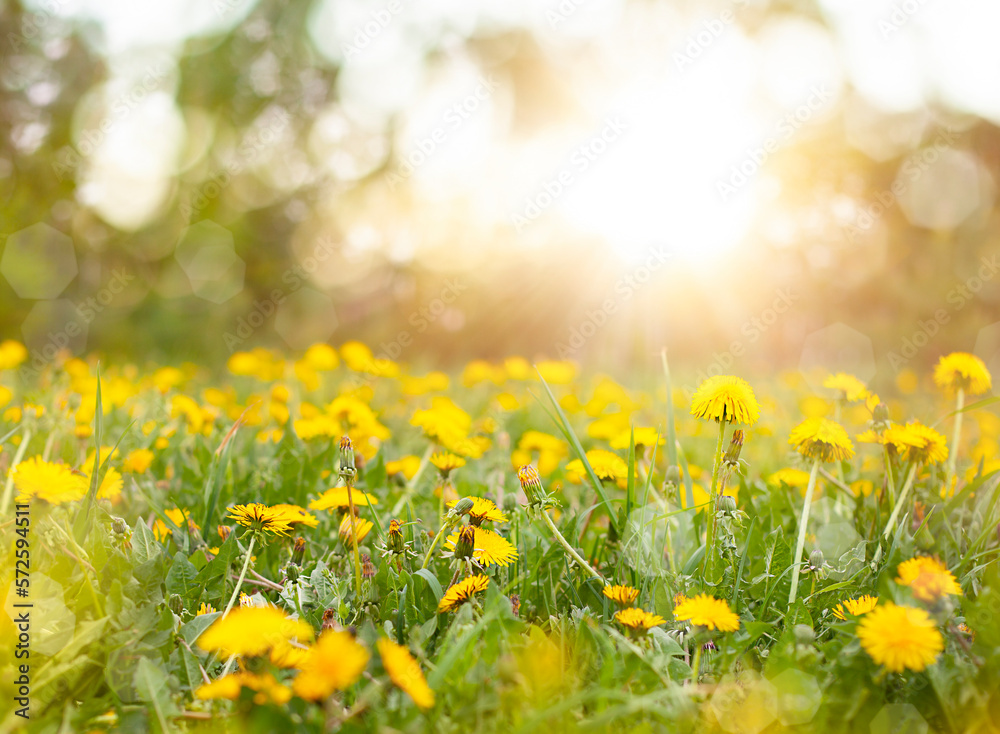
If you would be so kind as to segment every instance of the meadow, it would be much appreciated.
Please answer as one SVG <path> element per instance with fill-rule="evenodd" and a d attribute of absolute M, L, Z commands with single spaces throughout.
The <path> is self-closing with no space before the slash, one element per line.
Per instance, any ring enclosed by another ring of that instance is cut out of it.
<path fill-rule="evenodd" d="M 602 375 L 569 361 L 472 361 L 460 371 L 415 373 L 355 341 L 286 355 L 263 349 L 235 352 L 217 374 L 196 365 L 132 365 L 64 357 L 28 373 L 23 345 L 0 343 L 0 455 L 5 615 L 0 615 L 1 732 L 645 731 L 712 732 L 994 732 L 1000 730 L 1000 423 L 987 367 L 971 354 L 944 355 L 926 370 L 903 370 L 880 396 L 849 374 L 819 375 L 824 391 L 816 393 L 801 373 L 713 376 L 684 391 L 664 363 L 637 375 Z M 12 605 L 31 602 L 27 640 Z M 26 687 L 31 719 L 17 714 Z"/>

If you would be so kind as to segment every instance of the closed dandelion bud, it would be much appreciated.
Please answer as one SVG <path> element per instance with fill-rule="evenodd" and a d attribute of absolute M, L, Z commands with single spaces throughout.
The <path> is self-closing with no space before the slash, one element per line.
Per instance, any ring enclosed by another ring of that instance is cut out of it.
<path fill-rule="evenodd" d="M 125 535 L 129 533 L 129 529 L 128 525 L 124 519 L 119 517 L 113 517 L 112 524 L 113 532 L 119 535 Z"/>
<path fill-rule="evenodd" d="M 816 549 L 809 555 L 809 564 L 810 568 L 815 569 L 823 568 L 822 567 L 825 561 L 824 555 L 820 549 Z"/>
<path fill-rule="evenodd" d="M 301 576 L 301 566 L 294 563 L 291 563 L 284 567 L 284 575 L 289 581 L 294 582 Z"/>
<path fill-rule="evenodd" d="M 390 523 L 387 535 L 387 547 L 394 553 L 399 555 L 405 551 L 404 538 L 401 528 L 401 524 L 399 520 L 393 519 Z"/>
<path fill-rule="evenodd" d="M 454 552 L 455 557 L 460 558 L 467 558 L 473 555 L 475 543 L 475 528 L 470 525 L 466 525 L 460 530 L 458 539 L 455 545 Z"/>
<path fill-rule="evenodd" d="M 665 481 L 667 484 L 676 485 L 680 484 L 681 477 L 679 467 L 672 465 L 667 468 L 665 476 Z"/>
<path fill-rule="evenodd" d="M 339 444 L 339 448 L 341 453 L 341 473 L 353 474 L 355 470 L 354 453 L 352 441 L 347 435 L 341 437 Z"/>
<path fill-rule="evenodd" d="M 875 430 L 879 433 L 889 427 L 890 423 L 889 407 L 884 403 L 878 403 L 873 411 L 873 422 Z"/>
<path fill-rule="evenodd" d="M 371 557 L 367 554 L 361 554 L 362 578 L 369 579 L 375 576 L 376 570 L 372 562 Z"/>
<path fill-rule="evenodd" d="M 812 627 L 803 624 L 799 624 L 794 627 L 793 631 L 797 643 L 802 644 L 811 644 L 815 638 L 815 633 Z"/>
<path fill-rule="evenodd" d="M 300 537 L 296 537 L 294 542 L 292 556 L 292 563 L 301 566 L 303 562 L 306 544 L 305 538 Z"/>
<path fill-rule="evenodd" d="M 742 448 L 745 441 L 745 434 L 743 430 L 738 429 L 733 432 L 730 444 L 724 456 L 724 463 L 732 465 L 738 464 Z"/>
<path fill-rule="evenodd" d="M 530 503 L 534 503 L 538 500 L 538 495 L 542 490 L 542 486 L 540 476 L 534 466 L 528 465 L 518 467 L 517 474 L 522 488 Z"/>
<path fill-rule="evenodd" d="M 168 605 L 171 611 L 175 614 L 180 615 L 184 608 L 184 603 L 182 598 L 176 594 L 171 594 L 168 601 Z"/>
<path fill-rule="evenodd" d="M 719 509 L 727 513 L 731 513 L 736 512 L 737 506 L 735 497 L 728 495 L 722 495 L 719 499 Z"/>
<path fill-rule="evenodd" d="M 455 516 L 463 516 L 469 513 L 475 505 L 473 498 L 465 497 L 458 501 L 452 509 Z"/>
<path fill-rule="evenodd" d="M 519 616 L 520 604 L 520 596 L 517 594 L 512 594 L 509 598 L 511 605 L 512 612 L 515 617 Z"/>

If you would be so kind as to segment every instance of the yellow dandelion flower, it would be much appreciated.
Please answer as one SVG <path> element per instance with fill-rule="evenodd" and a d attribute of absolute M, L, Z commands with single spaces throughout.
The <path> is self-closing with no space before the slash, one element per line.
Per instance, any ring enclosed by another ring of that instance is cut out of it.
<path fill-rule="evenodd" d="M 402 474 L 406 480 L 411 480 L 415 475 L 421 463 L 420 457 L 415 455 L 409 455 L 399 458 L 401 459 L 386 462 L 385 467 L 388 476 L 393 476 L 397 474 Z"/>
<path fill-rule="evenodd" d="M 662 617 L 643 610 L 639 608 L 632 607 L 618 611 L 614 614 L 614 619 L 624 626 L 632 630 L 645 632 L 656 626 L 666 623 L 666 620 Z"/>
<path fill-rule="evenodd" d="M 120 473 L 114 467 L 107 467 L 98 489 L 97 496 L 100 499 L 109 499 L 120 495 L 123 487 L 123 479 Z M 92 473 L 86 472 L 83 478 L 85 483 L 89 489 Z M 92 467 L 92 463 L 88 466 Z"/>
<path fill-rule="evenodd" d="M 197 643 L 200 648 L 207 651 L 217 651 L 225 655 L 256 656 L 265 654 L 275 646 L 296 638 L 303 640 L 312 638 L 313 631 L 311 626 L 303 620 L 293 619 L 279 609 L 272 607 L 241 607 L 232 610 L 225 618 L 218 619 L 198 638 Z"/>
<path fill-rule="evenodd" d="M 309 503 L 308 508 L 314 510 L 344 509 L 349 508 L 348 493 L 347 487 L 334 487 L 327 490 L 316 499 Z M 379 499 L 373 495 L 357 489 L 351 489 L 351 498 L 356 508 L 379 504 Z"/>
<path fill-rule="evenodd" d="M 190 513 L 186 513 L 178 508 L 171 508 L 164 511 L 164 515 L 178 528 L 183 528 L 186 520 L 188 530 L 191 535 L 197 532 L 200 528 L 194 521 L 190 519 Z M 154 536 L 159 540 L 163 540 L 173 533 L 173 527 L 168 526 L 163 520 L 158 518 L 154 523 L 152 529 Z"/>
<path fill-rule="evenodd" d="M 938 463 L 945 461 L 948 456 L 948 449 L 945 437 L 936 430 L 917 421 L 910 421 L 904 426 L 892 426 L 883 433 L 886 442 L 891 443 L 896 450 L 908 461 L 913 461 L 919 464 Z"/>
<path fill-rule="evenodd" d="M 459 456 L 446 452 L 437 452 L 432 455 L 429 460 L 442 474 L 446 476 L 453 470 L 466 465 L 466 460 Z"/>
<path fill-rule="evenodd" d="M 44 461 L 41 457 L 34 457 L 18 463 L 10 472 L 14 485 L 19 491 L 18 502 L 25 502 L 29 499 L 35 498 L 40 499 L 52 505 L 57 505 L 78 500 L 85 496 L 88 486 L 84 477 L 76 473 L 68 466 L 64 464 Z"/>
<path fill-rule="evenodd" d="M 484 566 L 497 565 L 505 567 L 518 558 L 518 553 L 515 547 L 506 539 L 493 531 L 476 526 L 465 526 L 474 531 L 473 550 L 472 558 Z M 460 532 L 450 534 L 445 541 L 445 547 L 453 551 L 460 538 Z"/>
<path fill-rule="evenodd" d="M 775 487 L 779 487 L 783 484 L 792 488 L 805 488 L 808 484 L 810 473 L 803 470 L 794 468 L 784 468 L 768 476 L 768 483 Z"/>
<path fill-rule="evenodd" d="M 626 481 L 628 469 L 625 461 L 615 453 L 601 449 L 597 449 L 586 452 L 587 459 L 597 477 L 602 480 L 620 482 Z M 581 483 L 587 475 L 582 460 L 576 459 L 567 464 L 565 469 L 567 478 L 574 483 Z"/>
<path fill-rule="evenodd" d="M 16 367 L 28 358 L 28 351 L 24 345 L 19 342 L 8 339 L 0 342 L 0 370 L 5 369 L 10 369 Z"/>
<path fill-rule="evenodd" d="M 131 473 L 141 474 L 146 472 L 151 464 L 155 457 L 154 453 L 150 450 L 145 448 L 141 448 L 131 451 L 127 456 L 123 464 L 123 471 Z"/>
<path fill-rule="evenodd" d="M 494 502 L 486 498 L 474 497 L 469 497 L 474 503 L 472 508 L 468 513 L 472 524 L 479 525 L 483 522 L 497 522 L 502 523 L 507 522 L 507 518 L 497 507 Z M 447 507 L 453 507 L 457 504 L 458 500 L 452 500 L 447 503 Z"/>
<path fill-rule="evenodd" d="M 574 363 L 564 360 L 560 361 L 550 360 L 546 360 L 540 362 L 536 365 L 539 373 L 545 381 L 551 385 L 563 385 L 570 384 L 577 375 L 578 369 Z"/>
<path fill-rule="evenodd" d="M 353 521 L 353 531 L 356 535 L 357 541 L 360 545 L 375 525 L 374 523 L 364 518 L 355 517 Z M 346 513 L 342 519 L 339 528 L 339 536 L 343 544 L 347 547 L 353 546 L 352 531 L 352 522 L 350 513 Z"/>
<path fill-rule="evenodd" d="M 643 447 L 651 447 L 655 443 L 661 446 L 665 444 L 665 438 L 656 428 L 648 427 L 634 427 L 634 442 L 637 450 Z M 632 436 L 632 432 L 626 430 L 619 433 L 610 440 L 609 444 L 613 449 L 626 450 L 629 448 L 630 437 Z"/>
<path fill-rule="evenodd" d="M 849 459 L 854 455 L 853 446 L 845 430 L 837 423 L 824 418 L 809 418 L 792 429 L 788 443 L 795 446 L 799 453 L 809 458 L 817 458 L 825 462 Z"/>
<path fill-rule="evenodd" d="M 196 616 L 202 616 L 208 614 L 216 613 L 218 610 L 211 605 L 203 602 L 200 606 L 196 613 Z"/>
<path fill-rule="evenodd" d="M 468 577 L 458 582 L 447 589 L 439 602 L 437 610 L 439 614 L 452 611 L 473 597 L 474 594 L 484 591 L 489 586 L 489 577 L 480 574 Z"/>
<path fill-rule="evenodd" d="M 991 389 L 991 376 L 986 366 L 982 360 L 971 354 L 960 352 L 956 352 L 941 357 L 934 371 L 934 381 L 940 387 L 944 388 L 950 393 L 955 393 L 959 388 L 969 395 L 978 395 L 986 392 Z"/>
<path fill-rule="evenodd" d="M 738 615 L 731 611 L 727 602 L 705 594 L 701 594 L 694 597 L 686 599 L 674 608 L 674 618 L 681 621 L 689 621 L 694 625 L 705 627 L 710 630 L 735 631 L 739 629 L 740 621 Z"/>
<path fill-rule="evenodd" d="M 313 515 L 297 505 L 289 504 L 279 504 L 271 507 L 271 509 L 279 513 L 286 523 L 293 527 L 298 523 L 311 528 L 317 527 L 318 523 L 318 519 Z"/>
<path fill-rule="evenodd" d="M 308 658 L 309 652 L 309 648 L 297 646 L 287 643 L 279 643 L 272 648 L 269 654 L 269 659 L 271 663 L 280 668 L 285 669 L 301 669 Z"/>
<path fill-rule="evenodd" d="M 293 680 L 292 687 L 295 694 L 307 700 L 321 700 L 338 690 L 344 690 L 358 680 L 367 665 L 370 655 L 367 649 L 357 642 L 352 634 L 346 631 L 327 630 L 323 632 L 302 662 L 298 676 Z"/>
<path fill-rule="evenodd" d="M 922 609 L 895 605 L 890 602 L 873 610 L 864 616 L 858 626 L 857 634 L 862 646 L 876 664 L 883 665 L 891 672 L 900 673 L 907 669 L 919 672 L 934 663 L 944 648 L 943 639 L 932 618 Z"/>
<path fill-rule="evenodd" d="M 856 377 L 846 373 L 841 372 L 836 374 L 828 376 L 823 383 L 823 387 L 829 389 L 837 391 L 840 398 L 852 403 L 866 400 L 869 394 L 868 390 L 862 381 Z"/>
<path fill-rule="evenodd" d="M 291 697 L 290 689 L 277 681 L 272 674 L 243 671 L 229 674 L 209 683 L 199 686 L 194 692 L 195 697 L 201 700 L 224 699 L 237 700 L 243 687 L 249 688 L 257 692 L 253 701 L 259 705 L 266 703 L 269 700 L 277 704 L 287 703 Z"/>
<path fill-rule="evenodd" d="M 241 525 L 255 531 L 267 532 L 282 535 L 287 535 L 291 528 L 283 513 L 265 505 L 257 503 L 252 503 L 247 505 L 236 505 L 229 509 L 229 518 Z"/>
<path fill-rule="evenodd" d="M 914 597 L 926 603 L 931 604 L 948 595 L 962 596 L 962 590 L 955 577 L 940 560 L 927 556 L 920 556 L 901 562 L 897 568 L 897 574 L 896 583 L 910 588 Z"/>
<path fill-rule="evenodd" d="M 629 606 L 637 600 L 639 594 L 638 590 L 632 587 L 624 585 L 608 585 L 603 588 L 604 596 L 618 604 L 625 606 Z"/>
<path fill-rule="evenodd" d="M 409 695 L 418 707 L 425 710 L 433 707 L 435 698 L 433 690 L 429 687 L 417 661 L 413 658 L 408 649 L 384 637 L 376 643 L 385 670 L 394 684 Z"/>
<path fill-rule="evenodd" d="M 856 616 L 861 616 L 869 612 L 876 607 L 879 597 L 868 595 L 864 595 L 859 597 L 845 600 L 837 604 L 832 611 L 834 616 L 841 620 L 846 620 L 846 613 Z"/>
<path fill-rule="evenodd" d="M 707 379 L 699 386 L 692 397 L 690 414 L 708 420 L 719 420 L 751 426 L 759 419 L 759 406 L 753 390 L 747 382 L 740 378 L 732 376 L 715 376 Z"/>

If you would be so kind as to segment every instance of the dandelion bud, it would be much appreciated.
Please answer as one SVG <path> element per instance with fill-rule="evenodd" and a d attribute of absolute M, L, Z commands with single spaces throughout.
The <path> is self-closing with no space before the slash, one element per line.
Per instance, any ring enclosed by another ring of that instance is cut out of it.
<path fill-rule="evenodd" d="M 452 509 L 452 513 L 456 516 L 463 516 L 469 513 L 475 505 L 474 499 L 468 497 L 464 497 L 456 503 Z"/>
<path fill-rule="evenodd" d="M 458 539 L 455 545 L 454 552 L 455 558 L 467 558 L 473 555 L 475 543 L 475 526 L 467 525 L 460 530 Z"/>
<path fill-rule="evenodd" d="M 361 554 L 362 577 L 365 579 L 369 579 L 375 576 L 376 570 L 372 562 L 371 557 L 367 554 Z"/>
<path fill-rule="evenodd" d="M 227 540 L 230 534 L 231 530 L 230 526 L 223 525 L 219 525 L 217 528 L 218 535 L 219 535 L 223 543 Z"/>
<path fill-rule="evenodd" d="M 667 468 L 665 476 L 665 483 L 672 485 L 679 485 L 681 478 L 679 467 L 672 465 Z"/>
<path fill-rule="evenodd" d="M 333 608 L 329 608 L 324 611 L 322 617 L 321 630 L 336 630 L 339 626 L 336 620 L 336 613 Z"/>
<path fill-rule="evenodd" d="M 811 644 L 815 638 L 815 633 L 812 627 L 803 624 L 799 624 L 794 627 L 793 632 L 797 642 L 800 644 Z"/>
<path fill-rule="evenodd" d="M 300 537 L 296 537 L 294 542 L 292 556 L 292 563 L 301 566 L 303 562 L 306 544 L 305 538 Z"/>
<path fill-rule="evenodd" d="M 530 465 L 525 465 L 518 468 L 517 475 L 522 488 L 530 503 L 536 502 L 538 495 L 542 490 L 541 479 L 535 467 Z"/>
<path fill-rule="evenodd" d="M 889 407 L 884 403 L 878 403 L 873 410 L 873 426 L 879 433 L 889 427 L 890 423 Z"/>
<path fill-rule="evenodd" d="M 349 436 L 341 436 L 339 444 L 341 455 L 341 473 L 354 474 L 355 470 L 354 451 L 352 442 Z"/>
<path fill-rule="evenodd" d="M 509 598 L 513 615 L 516 617 L 519 616 L 520 604 L 520 596 L 517 594 L 512 594 Z"/>
<path fill-rule="evenodd" d="M 294 563 L 290 563 L 284 567 L 284 574 L 288 581 L 294 582 L 301 576 L 301 566 Z"/>
<path fill-rule="evenodd" d="M 732 465 L 738 464 L 742 447 L 745 441 L 745 434 L 743 430 L 737 428 L 732 435 L 730 444 L 724 456 L 724 463 Z"/>
<path fill-rule="evenodd" d="M 404 538 L 401 528 L 401 524 L 399 520 L 393 518 L 390 523 L 387 535 L 387 546 L 393 553 L 398 554 L 403 553 L 405 549 Z"/>
<path fill-rule="evenodd" d="M 815 569 L 821 568 L 825 562 L 825 557 L 821 550 L 817 549 L 810 554 L 809 563 L 810 568 Z"/>
<path fill-rule="evenodd" d="M 119 535 L 125 535 L 129 533 L 129 529 L 128 525 L 124 519 L 120 517 L 113 517 L 112 522 L 112 528 L 114 532 Z"/>
<path fill-rule="evenodd" d="M 719 499 L 719 504 L 718 506 L 719 510 L 729 513 L 735 512 L 737 508 L 736 499 L 730 495 L 722 495 Z"/>
<path fill-rule="evenodd" d="M 180 615 L 184 608 L 184 603 L 182 598 L 176 594 L 171 594 L 168 601 L 168 605 L 171 611 L 175 614 Z"/>

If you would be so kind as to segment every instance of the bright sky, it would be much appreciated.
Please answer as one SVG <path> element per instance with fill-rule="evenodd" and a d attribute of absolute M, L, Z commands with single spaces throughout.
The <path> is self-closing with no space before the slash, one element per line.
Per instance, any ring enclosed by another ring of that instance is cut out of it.
<path fill-rule="evenodd" d="M 930 101 L 1000 122 L 1000 45 L 993 36 L 1000 25 L 1000 3 L 991 0 L 818 0 L 832 30 L 803 17 L 774 12 L 762 16 L 767 0 L 737 0 L 715 3 L 627 3 L 622 0 L 421 1 L 323 0 L 311 20 L 311 40 L 325 58 L 345 65 L 339 77 L 341 101 L 322 114 L 308 140 L 316 160 L 342 179 L 359 178 L 380 164 L 390 146 L 380 137 L 390 117 L 397 121 L 394 148 L 402 158 L 382 195 L 390 200 L 405 190 L 410 210 L 460 211 L 484 231 L 506 228 L 526 247 L 565 237 L 604 240 L 627 260 L 638 258 L 652 245 L 666 243 L 695 259 L 740 245 L 782 186 L 781 175 L 765 165 L 772 152 L 801 141 L 842 102 L 848 83 L 857 89 L 871 108 L 919 117 Z M 138 229 L 172 201 L 171 178 L 193 162 L 185 138 L 210 134 L 213 120 L 204 110 L 178 110 L 173 100 L 176 55 L 184 38 L 212 35 L 241 23 L 253 5 L 242 0 L 168 0 L 138 4 L 124 0 L 64 0 L 62 15 L 97 21 L 102 31 L 93 41 L 109 59 L 113 78 L 91 93 L 76 119 L 77 139 L 93 142 L 79 196 L 106 220 L 126 230 Z M 540 114 L 526 123 L 506 79 L 491 79 L 460 42 L 464 37 L 521 28 L 532 31 L 537 48 L 523 39 L 510 53 L 527 50 L 546 63 L 525 77 L 536 89 Z M 895 145 L 894 155 L 924 143 L 918 132 L 902 145 L 870 135 L 864 151 L 878 158 L 880 146 Z M 282 170 L 282 141 L 260 163 L 293 188 L 296 177 Z M 447 223 L 415 220 L 416 228 L 461 226 L 462 217 L 449 217 Z M 743 29 L 743 21 L 765 17 L 752 38 Z M 147 81 L 152 91 L 136 101 L 126 95 Z M 445 49 L 431 61 L 426 54 L 431 46 Z M 99 129 L 104 119 L 115 121 L 106 132 Z"/>

